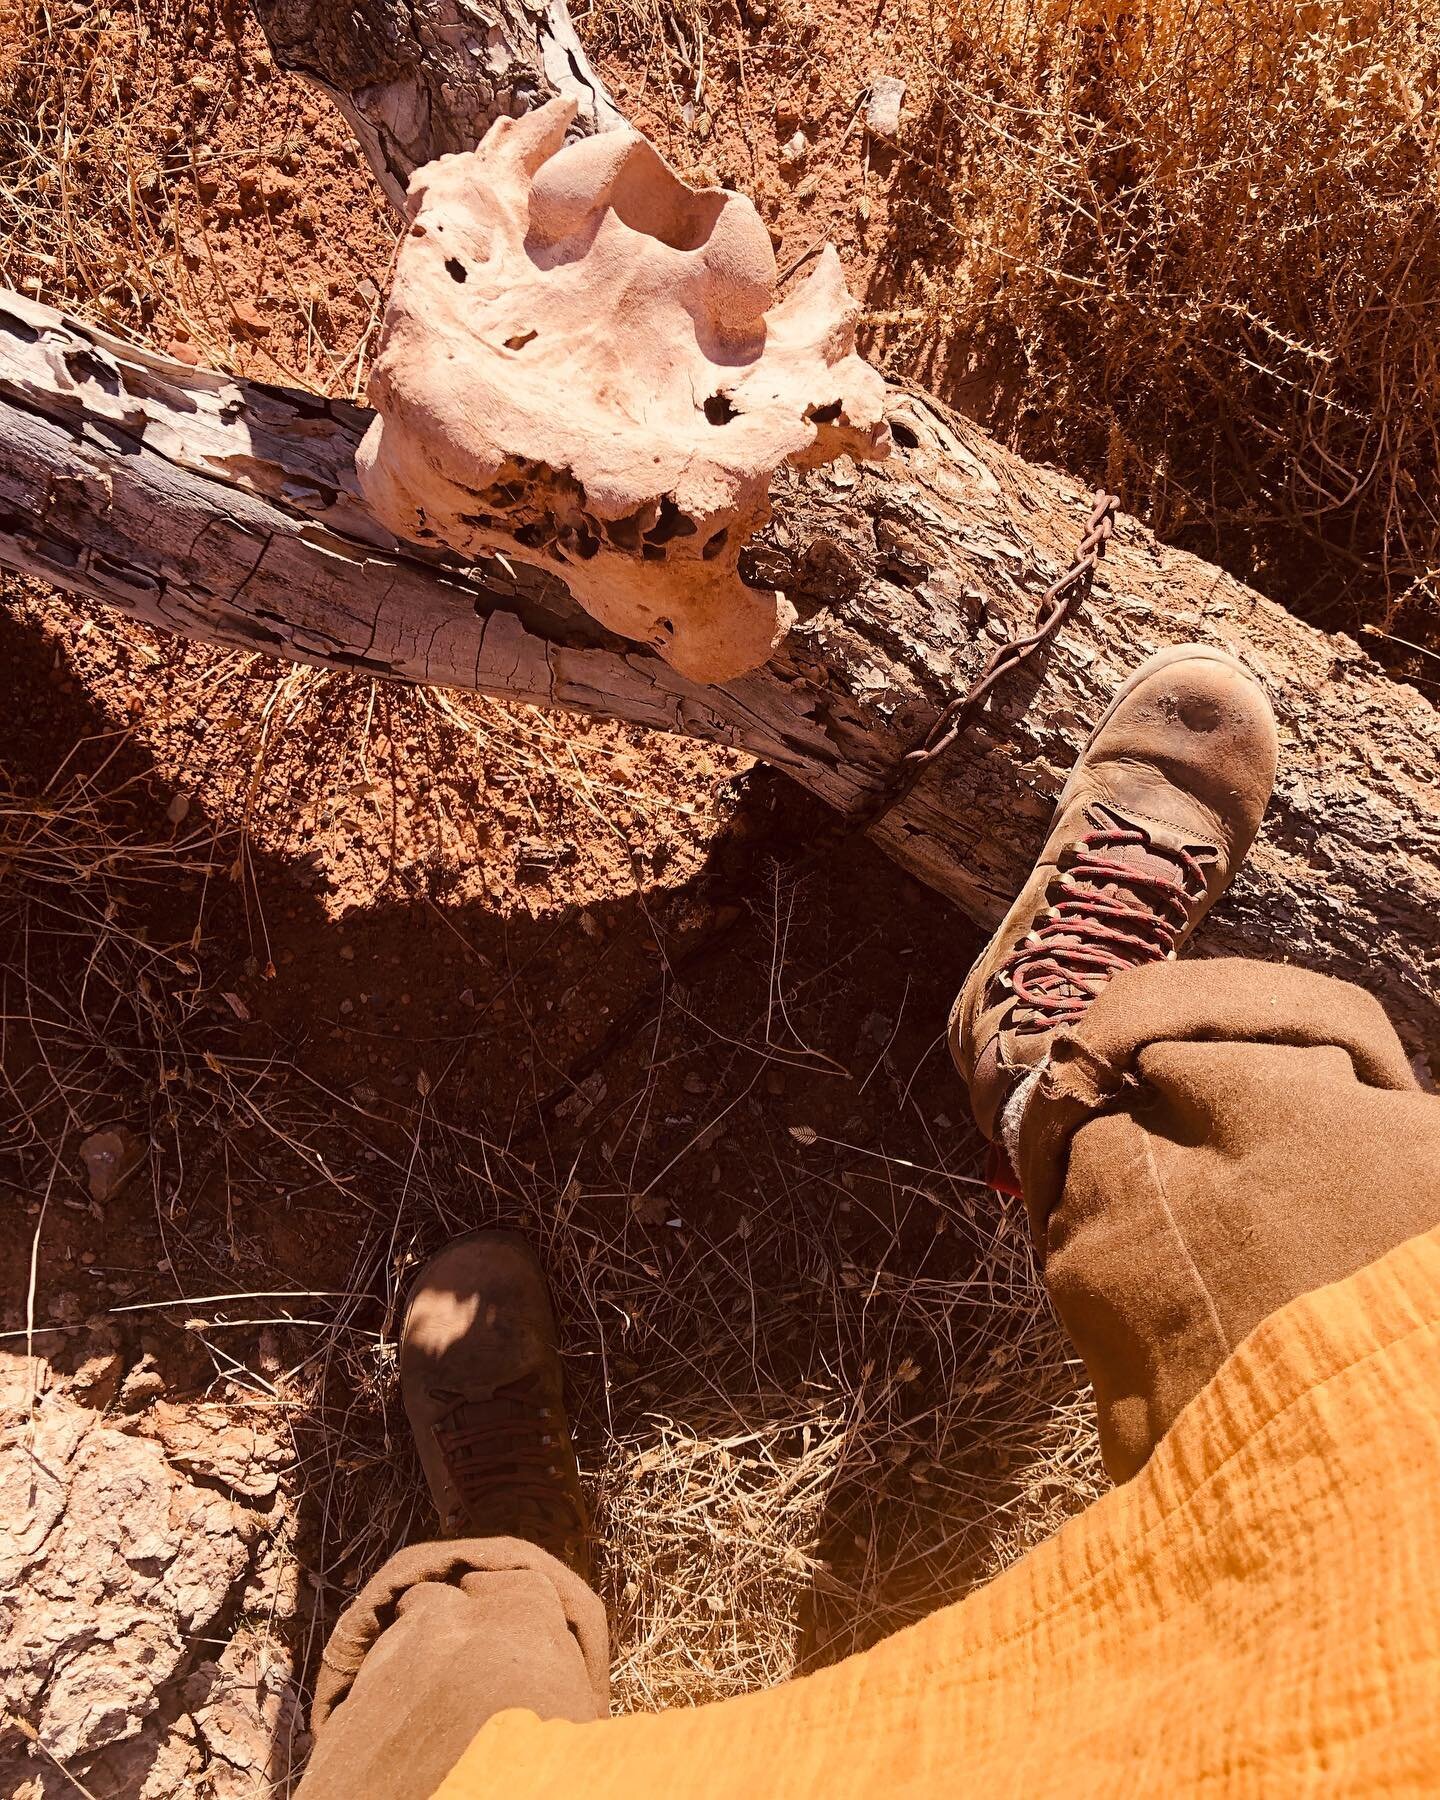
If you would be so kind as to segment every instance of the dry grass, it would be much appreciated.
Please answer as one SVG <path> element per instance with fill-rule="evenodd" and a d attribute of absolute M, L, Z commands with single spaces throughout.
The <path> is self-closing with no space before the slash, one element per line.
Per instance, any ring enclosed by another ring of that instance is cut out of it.
<path fill-rule="evenodd" d="M 994 413 L 1026 451 L 1101 475 L 1167 539 L 1185 543 L 1333 627 L 1367 621 L 1404 637 L 1433 638 L 1439 629 L 1440 369 L 1432 309 L 1440 274 L 1440 129 L 1433 100 L 1440 66 L 1440 7 L 1432 0 L 1319 0 L 1297 6 L 1250 0 L 944 0 L 911 41 L 930 78 L 930 112 L 909 129 L 914 159 L 895 249 L 921 255 L 921 305 L 889 341 L 890 364 L 919 368 L 938 339 L 999 379 Z"/>
<path fill-rule="evenodd" d="M 352 144 L 311 89 L 278 73 L 248 8 L 183 0 L 122 0 L 63 11 L 40 0 L 7 0 L 0 54 L 0 283 L 212 366 L 359 398 L 393 246 L 393 222 Z M 345 220 L 344 242 L 327 242 L 336 217 Z"/>
<path fill-rule="evenodd" d="M 148 1151 L 132 1193 L 131 1262 L 160 1273 L 119 1283 L 96 1267 L 97 1300 L 129 1309 L 153 1299 L 152 1323 L 191 1346 L 211 1395 L 273 1406 L 297 1445 L 296 1510 L 284 1535 L 319 1606 L 244 1620 L 245 1631 L 286 1639 L 303 1668 L 356 1581 L 430 1523 L 394 1390 L 395 1326 L 411 1268 L 454 1231 L 490 1222 L 518 1225 L 539 1242 L 562 1315 L 578 1435 L 604 1549 L 604 1586 L 615 1627 L 617 1703 L 625 1708 L 695 1703 L 770 1682 L 879 1636 L 983 1579 L 1082 1505 L 1100 1484 L 1084 1393 L 1038 1287 L 1023 1220 L 977 1180 L 975 1140 L 933 1121 L 911 1095 L 917 1071 L 891 1068 L 873 1045 L 871 1103 L 888 1125 L 879 1142 L 850 1142 L 753 1104 L 776 1070 L 802 1095 L 837 1066 L 824 1046 L 837 992 L 832 949 L 810 931 L 815 897 L 775 884 L 756 918 L 749 1020 L 721 1027 L 711 1008 L 743 978 L 734 967 L 668 1001 L 640 1053 L 609 1068 L 603 1123 L 521 1141 L 508 1114 L 445 1065 L 392 1098 L 327 1088 L 301 1057 L 256 1048 L 257 1036 L 221 1001 L 228 947 L 212 934 L 206 897 L 235 864 L 235 821 L 150 825 L 156 801 L 129 775 L 120 739 L 87 747 L 43 789 L 0 805 L 0 983 L 4 992 L 5 1134 L 22 1194 L 43 1163 L 64 1205 L 79 1188 L 78 1141 L 99 1122 L 122 1117 Z M 263 1225 L 281 1194 L 287 1215 L 318 1220 L 329 1260 L 306 1282 L 279 1260 Z M 703 1196 L 735 1157 L 764 1175 L 765 1204 L 717 1209 Z M 681 1070 L 718 1068 L 679 1139 L 657 1129 Z M 31 1210 L 43 1287 L 54 1280 L 55 1223 Z"/>

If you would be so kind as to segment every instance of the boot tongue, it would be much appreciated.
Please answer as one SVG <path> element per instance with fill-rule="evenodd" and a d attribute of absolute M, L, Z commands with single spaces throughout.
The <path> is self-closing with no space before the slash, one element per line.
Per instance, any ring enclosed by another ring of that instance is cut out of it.
<path fill-rule="evenodd" d="M 1123 867 L 1125 874 L 1108 881 L 1090 866 L 1075 872 L 1077 883 L 1083 890 L 1111 897 L 1128 896 L 1132 901 L 1136 898 L 1135 877 L 1177 884 L 1192 900 L 1203 896 L 1203 873 L 1195 865 L 1213 860 L 1218 853 L 1213 846 L 1185 841 L 1181 834 L 1157 824 L 1138 825 L 1101 802 L 1086 807 L 1086 818 L 1093 832 L 1074 849 L 1104 862 Z M 1096 834 L 1103 834 L 1102 840 L 1091 849 Z"/>
<path fill-rule="evenodd" d="M 1188 904 L 1203 897 L 1205 882 L 1201 859 L 1216 854 L 1210 847 L 1187 844 L 1161 827 L 1140 826 L 1100 803 L 1085 809 L 1090 830 L 1061 861 L 1059 881 L 1051 888 L 1052 903 L 1040 928 L 1015 955 L 1011 983 L 1018 983 L 1015 1022 L 1022 1031 L 1044 1030 L 1079 1015 L 1120 968 L 1160 959 L 1183 927 Z"/>
<path fill-rule="evenodd" d="M 1097 858 L 1125 872 L 1108 878 L 1089 860 L 1071 871 L 1074 898 L 1089 894 L 1102 898 L 1135 904 L 1138 893 L 1143 895 L 1151 879 L 1179 884 L 1188 890 L 1190 884 L 1185 881 L 1185 866 L 1180 856 L 1151 841 L 1137 844 L 1105 845 L 1096 852 Z"/>

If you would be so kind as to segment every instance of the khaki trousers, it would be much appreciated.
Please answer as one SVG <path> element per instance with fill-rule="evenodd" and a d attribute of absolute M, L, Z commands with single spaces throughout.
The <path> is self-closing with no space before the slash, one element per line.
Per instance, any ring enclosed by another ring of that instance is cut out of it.
<path fill-rule="evenodd" d="M 1059 1036 L 1021 1125 L 1018 1169 L 1052 1300 L 1094 1383 L 1105 1466 L 1118 1482 L 1136 1473 L 1176 1417 L 1251 1330 L 1290 1299 L 1348 1275 L 1440 1221 L 1440 1101 L 1422 1092 L 1379 1004 L 1350 985 L 1283 966 L 1220 960 L 1146 967 L 1117 976 L 1073 1029 Z M 340 1619 L 326 1649 L 314 1707 L 315 1747 L 300 1800 L 427 1800 L 487 1717 L 517 1705 L 547 1717 L 588 1720 L 608 1711 L 607 1631 L 602 1603 L 577 1576 L 540 1550 L 508 1539 L 417 1545 L 391 1559 Z"/>

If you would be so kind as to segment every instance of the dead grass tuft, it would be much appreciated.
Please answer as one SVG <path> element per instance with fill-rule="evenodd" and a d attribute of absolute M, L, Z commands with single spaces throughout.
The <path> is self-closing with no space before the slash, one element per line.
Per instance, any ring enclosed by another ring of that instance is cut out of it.
<path fill-rule="evenodd" d="M 183 359 L 359 398 L 393 247 L 394 225 L 355 148 L 313 89 L 278 72 L 249 9 L 194 6 L 179 0 L 124 0 L 62 12 L 40 0 L 6 0 L 0 31 L 0 284 L 149 341 Z M 328 242 L 335 219 L 345 220 L 344 242 Z"/>
<path fill-rule="evenodd" d="M 1440 8 L 1431 0 L 1316 0 L 1292 7 L 1259 0 L 945 0 L 925 45 L 933 83 L 930 116 L 911 130 L 917 164 L 898 239 L 923 256 L 922 303 L 889 337 L 891 366 L 923 367 L 936 340 L 964 346 L 969 365 L 996 380 L 994 414 L 1026 452 L 1101 474 L 1170 541 L 1182 542 L 1333 627 L 1363 620 L 1413 636 L 1438 629 L 1440 364 L 1432 313 L 1440 271 L 1440 134 L 1433 99 L 1440 62 Z"/>

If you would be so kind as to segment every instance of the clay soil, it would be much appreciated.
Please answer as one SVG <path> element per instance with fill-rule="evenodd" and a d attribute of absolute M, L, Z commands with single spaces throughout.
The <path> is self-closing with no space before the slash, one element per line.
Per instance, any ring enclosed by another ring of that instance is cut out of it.
<path fill-rule="evenodd" d="M 1096 1488 L 1081 1382 L 1045 1310 L 1016 1205 L 992 1193 L 942 1038 L 947 1007 L 978 942 L 968 924 L 857 842 L 797 878 L 790 862 L 824 824 L 814 807 L 770 774 L 685 741 L 205 651 L 9 580 L 0 625 L 7 702 L 0 725 L 4 1319 L 11 1451 L 50 1405 L 84 1407 L 89 1428 L 162 1444 L 169 1469 L 242 1510 L 243 1562 L 165 1680 L 52 1751 L 35 1741 L 44 1682 L 16 1694 L 0 1752 L 7 1793 L 287 1793 L 304 1761 L 303 1701 L 325 1631 L 358 1582 L 431 1522 L 394 1388 L 395 1331 L 409 1271 L 454 1232 L 500 1222 L 529 1232 L 552 1270 L 615 1635 L 617 1707 L 696 1703 L 830 1659 L 959 1593 L 1053 1528 Z M 185 355 L 265 378 L 360 396 L 394 240 L 391 222 L 338 117 L 274 68 L 244 15 L 154 5 L 20 17 L 18 85 L 40 123 L 11 145 L 7 279 Z M 838 5 L 712 21 L 703 86 L 683 15 L 615 14 L 582 22 L 620 99 L 676 159 L 749 188 L 775 229 L 782 268 L 828 235 L 880 317 L 893 167 L 855 125 L 869 76 L 897 66 L 923 101 L 924 58 L 898 62 L 882 21 L 867 44 Z M 264 1480 L 173 1446 L 191 1421 L 252 1433 Z"/>

